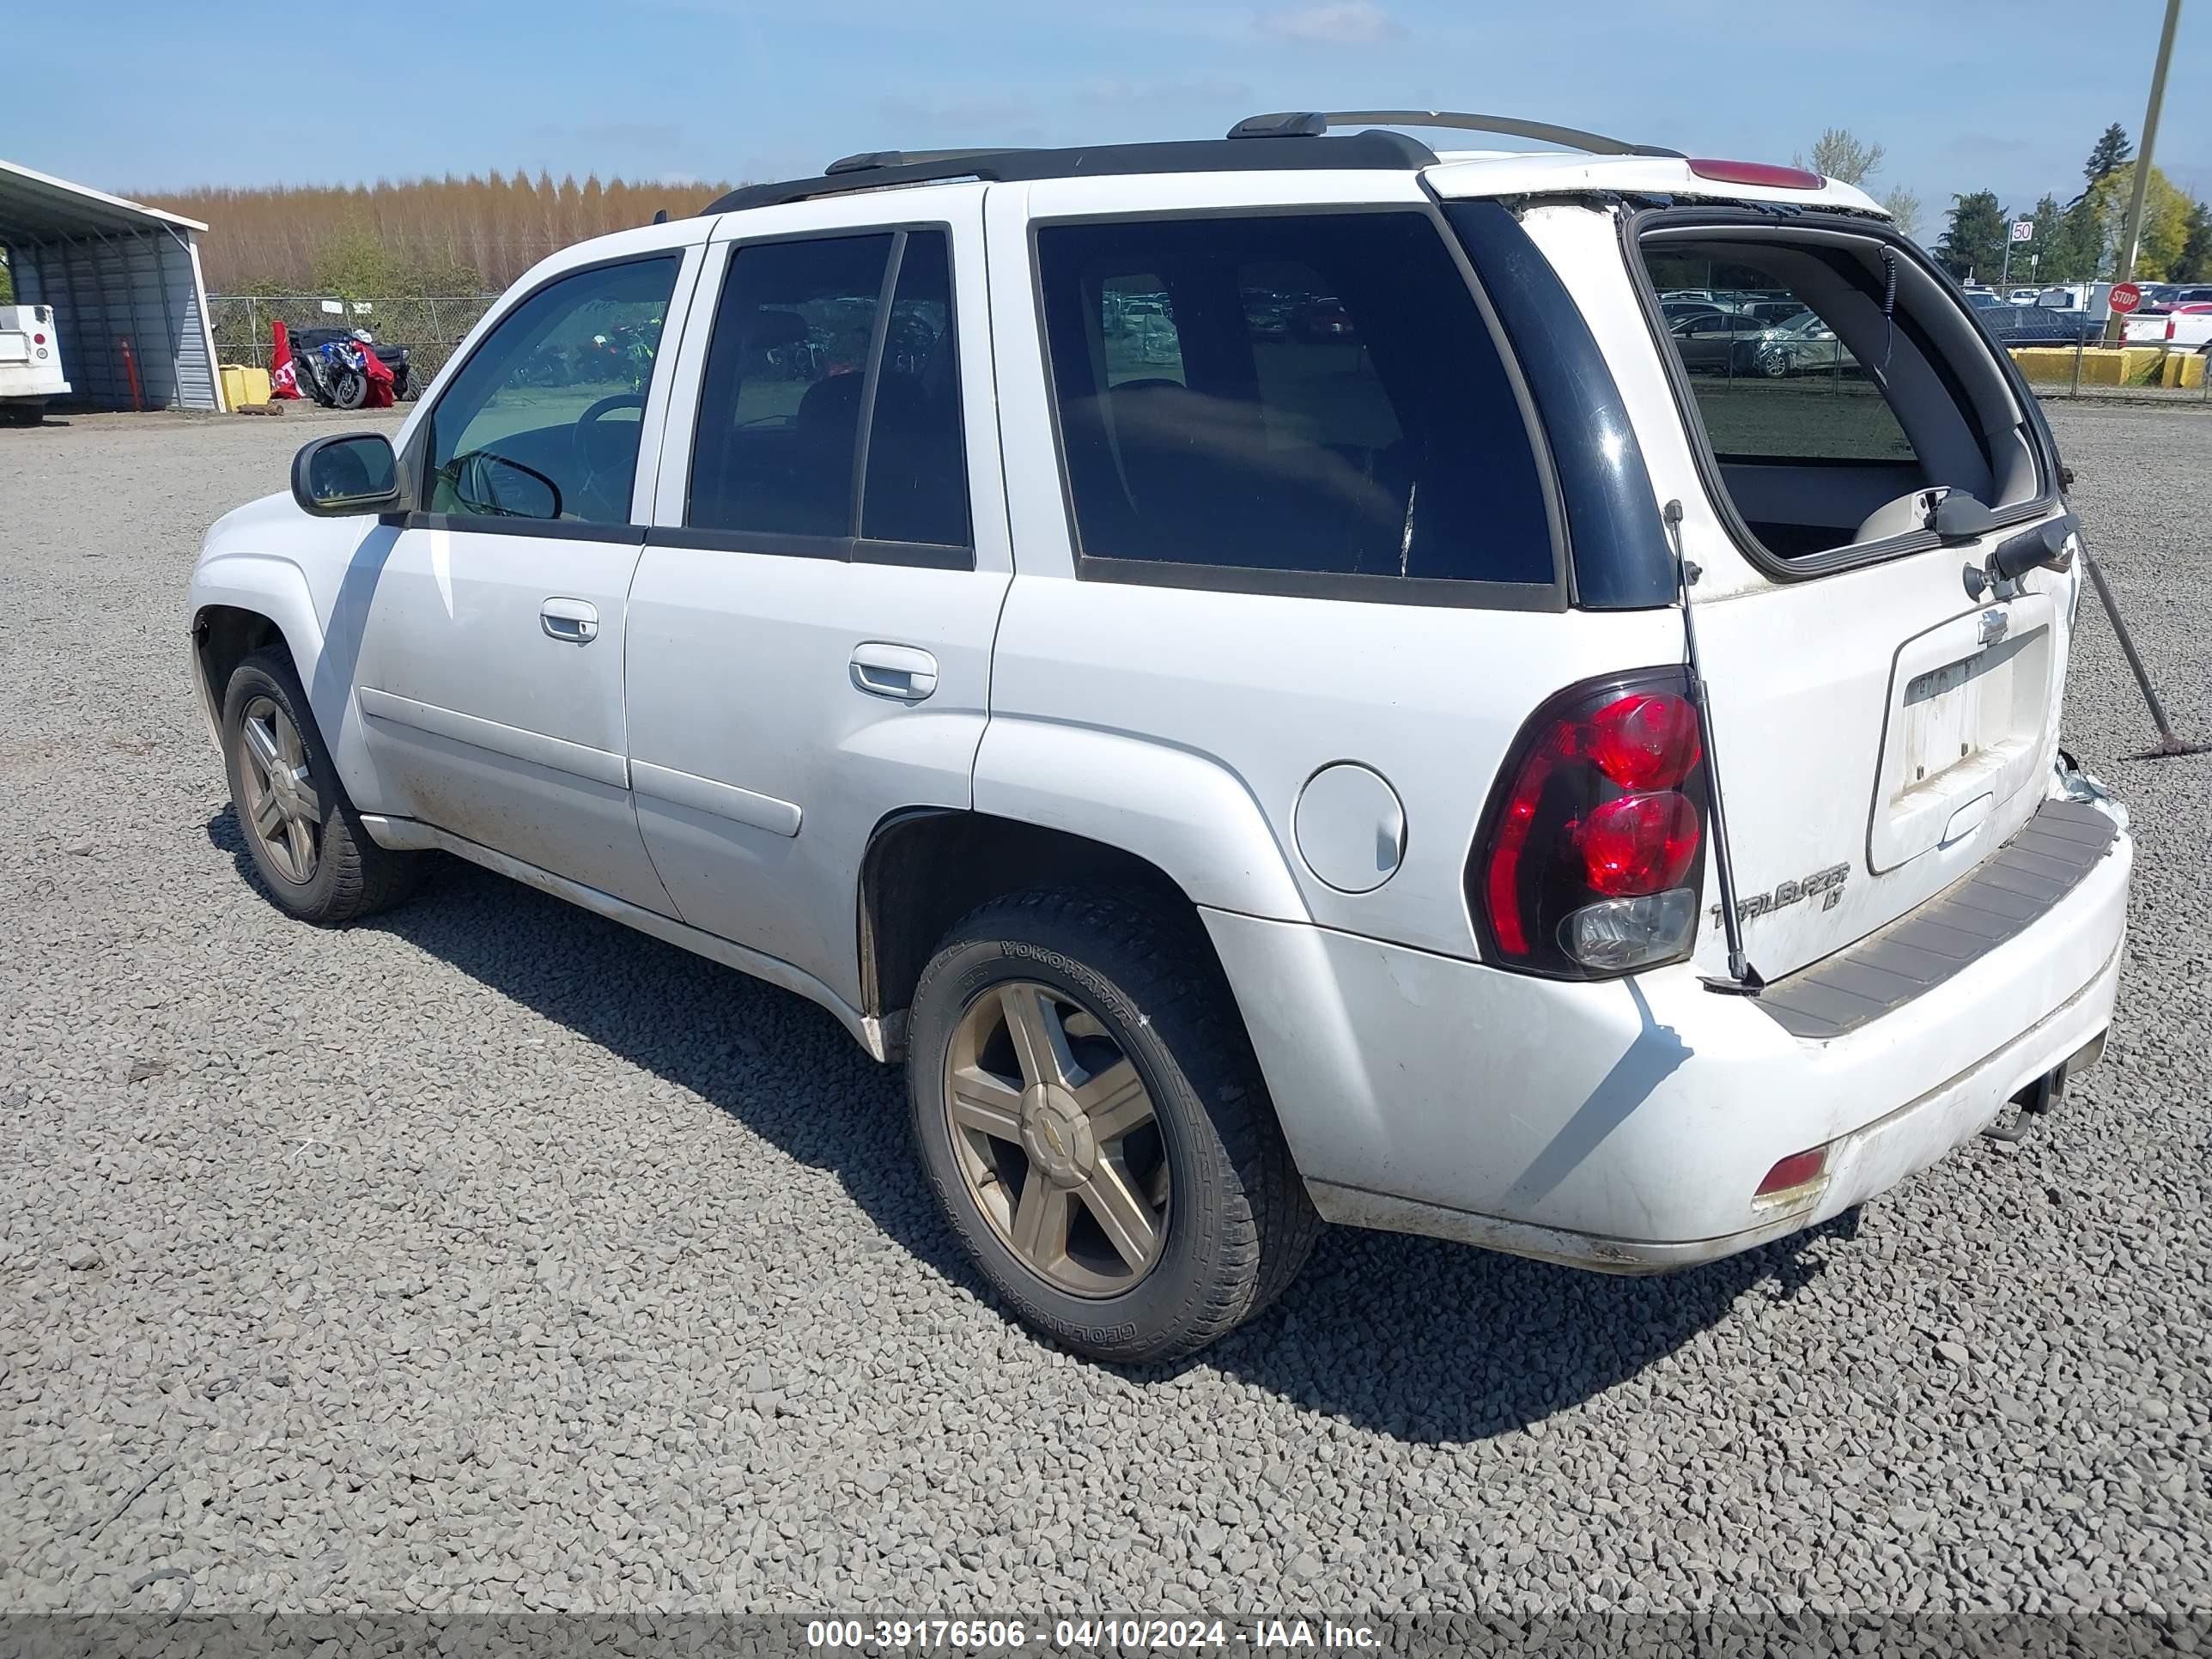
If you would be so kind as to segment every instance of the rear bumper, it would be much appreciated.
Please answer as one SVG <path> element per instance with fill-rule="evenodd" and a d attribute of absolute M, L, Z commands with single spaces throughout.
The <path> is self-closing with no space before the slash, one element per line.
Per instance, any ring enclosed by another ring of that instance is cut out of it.
<path fill-rule="evenodd" d="M 1686 965 L 1595 986 L 1541 981 L 1322 929 L 1207 911 L 1206 921 L 1239 999 L 1291 1148 L 1318 1207 L 1330 1220 L 1453 1237 L 1508 1251 L 1619 1273 L 1659 1272 L 1715 1259 L 1833 1217 L 1936 1161 L 2004 1113 L 2011 1096 L 2090 1046 L 2110 1025 L 2122 951 L 2132 843 L 2123 835 L 2063 900 L 1963 973 L 1872 1022 L 1826 1042 L 1796 1036 L 1746 1000 L 1705 992 Z M 1779 1159 L 1817 1146 L 1828 1148 L 1823 1180 L 1764 1201 L 1752 1194 Z"/>

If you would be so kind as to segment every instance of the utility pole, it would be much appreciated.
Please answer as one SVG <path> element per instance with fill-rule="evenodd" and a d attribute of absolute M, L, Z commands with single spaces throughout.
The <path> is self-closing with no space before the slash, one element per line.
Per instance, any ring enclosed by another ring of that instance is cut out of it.
<path fill-rule="evenodd" d="M 2135 170 L 2130 201 L 2119 243 L 2114 280 L 2117 283 L 2131 281 L 2138 252 L 2154 144 L 2169 64 L 2178 27 L 2181 0 L 2167 1 Z M 2124 319 L 2115 313 L 2106 323 L 2108 336 L 2124 334 Z"/>

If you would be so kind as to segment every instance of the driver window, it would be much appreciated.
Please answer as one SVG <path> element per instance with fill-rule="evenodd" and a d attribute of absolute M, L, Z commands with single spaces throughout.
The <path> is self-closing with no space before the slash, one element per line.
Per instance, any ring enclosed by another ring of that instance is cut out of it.
<path fill-rule="evenodd" d="M 433 513 L 490 520 L 554 520 L 590 524 L 629 523 L 645 397 L 680 260 L 671 255 L 580 271 L 538 290 L 500 321 L 458 374 L 430 415 L 428 507 Z"/>

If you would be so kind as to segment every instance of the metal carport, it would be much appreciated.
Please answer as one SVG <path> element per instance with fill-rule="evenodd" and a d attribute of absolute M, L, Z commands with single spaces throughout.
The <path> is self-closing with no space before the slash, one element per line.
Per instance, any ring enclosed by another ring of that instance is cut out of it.
<path fill-rule="evenodd" d="M 220 410 L 223 406 L 198 246 L 206 225 L 0 160 L 0 246 L 6 248 L 17 303 L 51 306 L 64 368 L 73 387 L 64 404 L 96 409 L 171 408 Z M 135 398 L 131 381 L 133 368 L 139 385 Z"/>

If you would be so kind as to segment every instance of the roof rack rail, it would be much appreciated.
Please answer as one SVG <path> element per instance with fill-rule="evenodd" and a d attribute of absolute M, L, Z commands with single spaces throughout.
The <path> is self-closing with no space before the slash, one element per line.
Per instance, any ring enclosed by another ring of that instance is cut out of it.
<path fill-rule="evenodd" d="M 1437 158 L 1431 148 L 1401 133 L 1371 130 L 1313 143 L 1304 137 L 1170 141 L 1057 149 L 979 149 L 918 152 L 871 152 L 840 158 L 820 177 L 741 186 L 710 203 L 702 212 L 718 214 L 866 191 L 963 179 L 997 182 L 1120 174 L 1328 169 L 1410 170 L 1432 165 Z"/>
<path fill-rule="evenodd" d="M 973 148 L 927 151 L 883 151 L 861 153 L 841 158 L 830 163 L 824 170 L 825 178 L 890 167 L 931 166 L 1015 153 L 1009 148 Z"/>
<path fill-rule="evenodd" d="M 1578 129 L 1513 118 L 1449 111 L 1387 110 L 1355 112 L 1285 112 L 1256 115 L 1237 122 L 1226 136 L 1232 140 L 1289 137 L 1321 137 L 1334 128 L 1354 126 L 1425 126 L 1498 134 L 1541 141 L 1594 154 L 1680 158 L 1684 152 L 1660 147 L 1635 144 Z"/>

